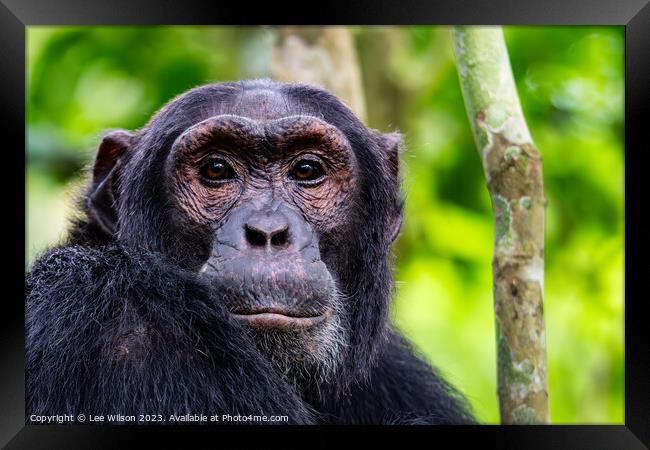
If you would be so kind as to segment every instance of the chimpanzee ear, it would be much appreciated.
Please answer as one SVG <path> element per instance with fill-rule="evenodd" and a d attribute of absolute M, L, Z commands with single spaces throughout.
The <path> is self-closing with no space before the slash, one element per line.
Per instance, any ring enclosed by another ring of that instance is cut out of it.
<path fill-rule="evenodd" d="M 122 157 L 131 145 L 133 135 L 123 130 L 116 130 L 105 135 L 99 147 L 92 173 L 92 180 L 89 194 L 87 200 L 88 213 L 106 233 L 112 236 L 116 230 L 117 216 L 115 205 L 118 195 L 117 188 Z"/>
<path fill-rule="evenodd" d="M 403 138 L 401 134 L 397 132 L 385 133 L 380 135 L 380 143 L 384 151 L 387 158 L 389 170 L 396 178 L 399 174 L 400 164 L 400 154 L 403 142 Z"/>
<path fill-rule="evenodd" d="M 380 144 L 385 154 L 388 167 L 390 173 L 399 186 L 400 164 L 400 155 L 403 142 L 403 136 L 399 133 L 395 132 L 393 133 L 385 133 L 380 135 Z M 391 242 L 394 242 L 400 232 L 403 220 L 403 206 L 401 201 L 391 221 L 391 231 L 390 229 Z"/>

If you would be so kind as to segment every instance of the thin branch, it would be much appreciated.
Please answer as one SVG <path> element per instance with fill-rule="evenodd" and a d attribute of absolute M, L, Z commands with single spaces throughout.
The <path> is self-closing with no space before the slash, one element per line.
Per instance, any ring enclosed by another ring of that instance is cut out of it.
<path fill-rule="evenodd" d="M 498 362 L 498 390 L 501 420 L 505 424 L 530 424 L 549 423 L 550 419 L 547 386 L 546 350 L 543 311 L 545 200 L 541 156 L 533 143 L 522 112 L 511 69 L 502 29 L 498 27 L 453 27 L 452 36 L 461 86 L 470 122 L 481 158 L 495 215 L 495 233 L 493 267 L 493 280 Z"/>

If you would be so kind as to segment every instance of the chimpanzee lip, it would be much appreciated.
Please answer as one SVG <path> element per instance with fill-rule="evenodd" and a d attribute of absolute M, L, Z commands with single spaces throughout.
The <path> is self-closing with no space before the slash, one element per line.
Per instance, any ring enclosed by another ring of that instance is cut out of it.
<path fill-rule="evenodd" d="M 231 312 L 232 317 L 241 322 L 253 327 L 264 328 L 305 328 L 313 326 L 322 321 L 326 318 L 326 314 L 310 315 L 277 307 L 258 307 L 243 311 Z"/>

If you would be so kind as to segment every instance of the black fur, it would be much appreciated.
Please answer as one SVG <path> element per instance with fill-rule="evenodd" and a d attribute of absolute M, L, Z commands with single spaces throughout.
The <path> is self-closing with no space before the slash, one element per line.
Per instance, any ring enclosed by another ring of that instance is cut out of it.
<path fill-rule="evenodd" d="M 264 80 L 201 86 L 168 103 L 143 129 L 133 135 L 132 148 L 123 156 L 115 204 L 119 220 L 115 236 L 111 236 L 88 215 L 87 205 L 91 187 L 80 202 L 83 215 L 72 225 L 67 243 L 44 254 L 31 268 L 26 281 L 27 371 L 27 420 L 33 414 L 161 414 L 167 421 L 169 414 L 225 414 L 288 415 L 291 423 L 457 424 L 474 422 L 465 400 L 433 371 L 389 325 L 388 312 L 393 287 L 389 251 L 401 223 L 402 202 L 398 166 L 398 139 L 367 129 L 341 102 L 325 91 L 306 86 Z M 319 117 L 343 131 L 357 156 L 361 190 L 351 228 L 320 237 L 322 257 L 346 295 L 345 325 L 350 332 L 344 363 L 334 380 L 310 390 L 301 390 L 284 379 L 223 309 L 213 286 L 208 288 L 192 269 L 207 251 L 195 231 L 172 229 L 162 169 L 171 144 L 182 131 L 206 117 L 232 112 L 270 116 L 301 114 Z M 264 91 L 263 101 L 255 103 L 256 96 L 243 93 Z M 121 343 L 128 343 L 129 355 L 120 354 Z"/>

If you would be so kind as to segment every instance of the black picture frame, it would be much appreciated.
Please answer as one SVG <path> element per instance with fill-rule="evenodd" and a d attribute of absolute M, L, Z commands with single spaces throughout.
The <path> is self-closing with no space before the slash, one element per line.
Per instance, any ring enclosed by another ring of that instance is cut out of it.
<path fill-rule="evenodd" d="M 645 134 L 650 116 L 650 7 L 648 0 L 567 0 L 525 1 L 510 0 L 378 1 L 330 2 L 312 15 L 302 6 L 283 7 L 271 2 L 261 5 L 240 2 L 226 5 L 222 2 L 133 0 L 94 1 L 86 0 L 0 0 L 0 123 L 4 171 L 0 176 L 3 216 L 2 224 L 3 274 L 3 296 L 0 333 L 0 400 L 0 443 L 8 448 L 125 448 L 141 437 L 151 446 L 153 440 L 169 442 L 199 437 L 220 446 L 224 432 L 235 433 L 238 439 L 246 439 L 257 432 L 270 442 L 281 432 L 281 438 L 311 446 L 308 434 L 315 432 L 338 439 L 332 431 L 347 433 L 364 431 L 376 436 L 398 438 L 402 431 L 417 433 L 432 446 L 443 436 L 459 444 L 470 442 L 482 447 L 530 449 L 544 448 L 595 449 L 638 449 L 650 446 L 650 372 L 649 329 L 644 311 L 648 296 L 644 294 L 641 282 L 647 268 L 642 259 L 647 243 L 648 220 L 644 216 L 643 166 L 639 159 L 649 148 Z M 470 427 L 392 427 L 330 428 L 312 427 L 234 428 L 195 427 L 24 425 L 24 294 L 25 236 L 25 128 L 26 96 L 25 57 L 26 27 L 33 25 L 109 25 L 272 24 L 389 24 L 580 25 L 625 25 L 625 35 L 625 227 L 625 425 L 476 426 Z"/>

